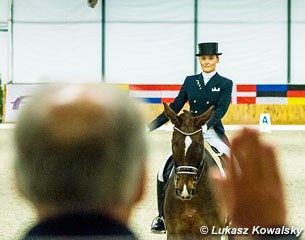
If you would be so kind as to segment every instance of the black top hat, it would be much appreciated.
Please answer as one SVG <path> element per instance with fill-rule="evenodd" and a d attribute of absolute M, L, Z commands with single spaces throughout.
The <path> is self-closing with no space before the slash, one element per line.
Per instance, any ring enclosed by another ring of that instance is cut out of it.
<path fill-rule="evenodd" d="M 205 43 L 200 43 L 198 44 L 199 52 L 198 54 L 195 54 L 195 56 L 212 55 L 220 55 L 223 53 L 218 53 L 218 43 L 216 42 L 207 42 Z"/>

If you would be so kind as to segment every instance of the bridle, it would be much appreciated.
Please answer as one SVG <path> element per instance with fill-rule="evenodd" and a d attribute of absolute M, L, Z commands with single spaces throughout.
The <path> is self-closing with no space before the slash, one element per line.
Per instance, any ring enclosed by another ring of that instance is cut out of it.
<path fill-rule="evenodd" d="M 175 189 L 176 187 L 176 183 L 177 175 L 181 174 L 185 174 L 194 175 L 194 179 L 193 181 L 196 186 L 202 174 L 205 164 L 204 160 L 205 154 L 205 148 L 203 144 L 203 154 L 202 159 L 200 163 L 198 168 L 191 166 L 175 166 L 175 175 L 174 173 L 175 181 Z M 204 141 L 204 135 L 203 126 L 199 129 L 193 132 L 189 133 L 185 132 L 174 126 L 173 129 L 185 136 L 191 136 L 196 134 L 200 132 L 202 132 L 202 135 Z"/>
<path fill-rule="evenodd" d="M 195 131 L 191 133 L 187 133 L 174 126 L 173 129 L 177 131 L 186 136 L 191 136 L 197 133 L 202 131 L 202 128 Z"/>

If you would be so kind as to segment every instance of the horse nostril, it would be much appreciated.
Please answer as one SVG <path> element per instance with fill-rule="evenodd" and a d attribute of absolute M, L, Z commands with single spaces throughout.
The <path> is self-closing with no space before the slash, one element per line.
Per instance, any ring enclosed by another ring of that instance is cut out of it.
<path fill-rule="evenodd" d="M 183 196 L 180 195 L 180 199 L 186 201 L 187 200 L 191 200 L 192 198 L 192 196 L 191 195 Z"/>

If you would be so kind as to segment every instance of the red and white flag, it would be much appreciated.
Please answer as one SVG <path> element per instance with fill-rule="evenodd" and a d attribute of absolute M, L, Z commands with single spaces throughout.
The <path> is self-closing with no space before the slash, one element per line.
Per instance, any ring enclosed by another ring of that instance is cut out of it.
<path fill-rule="evenodd" d="M 243 85 L 235 84 L 233 85 L 232 96 L 232 104 L 255 104 L 256 102 L 256 85 Z"/>

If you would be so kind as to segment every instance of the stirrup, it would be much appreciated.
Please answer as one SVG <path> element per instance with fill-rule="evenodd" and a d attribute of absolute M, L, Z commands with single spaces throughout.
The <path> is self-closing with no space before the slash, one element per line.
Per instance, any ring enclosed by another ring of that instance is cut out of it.
<path fill-rule="evenodd" d="M 156 233 L 161 233 L 159 234 L 166 233 L 164 219 L 161 217 L 160 216 L 156 217 L 152 222 L 151 227 L 151 232 Z"/>

